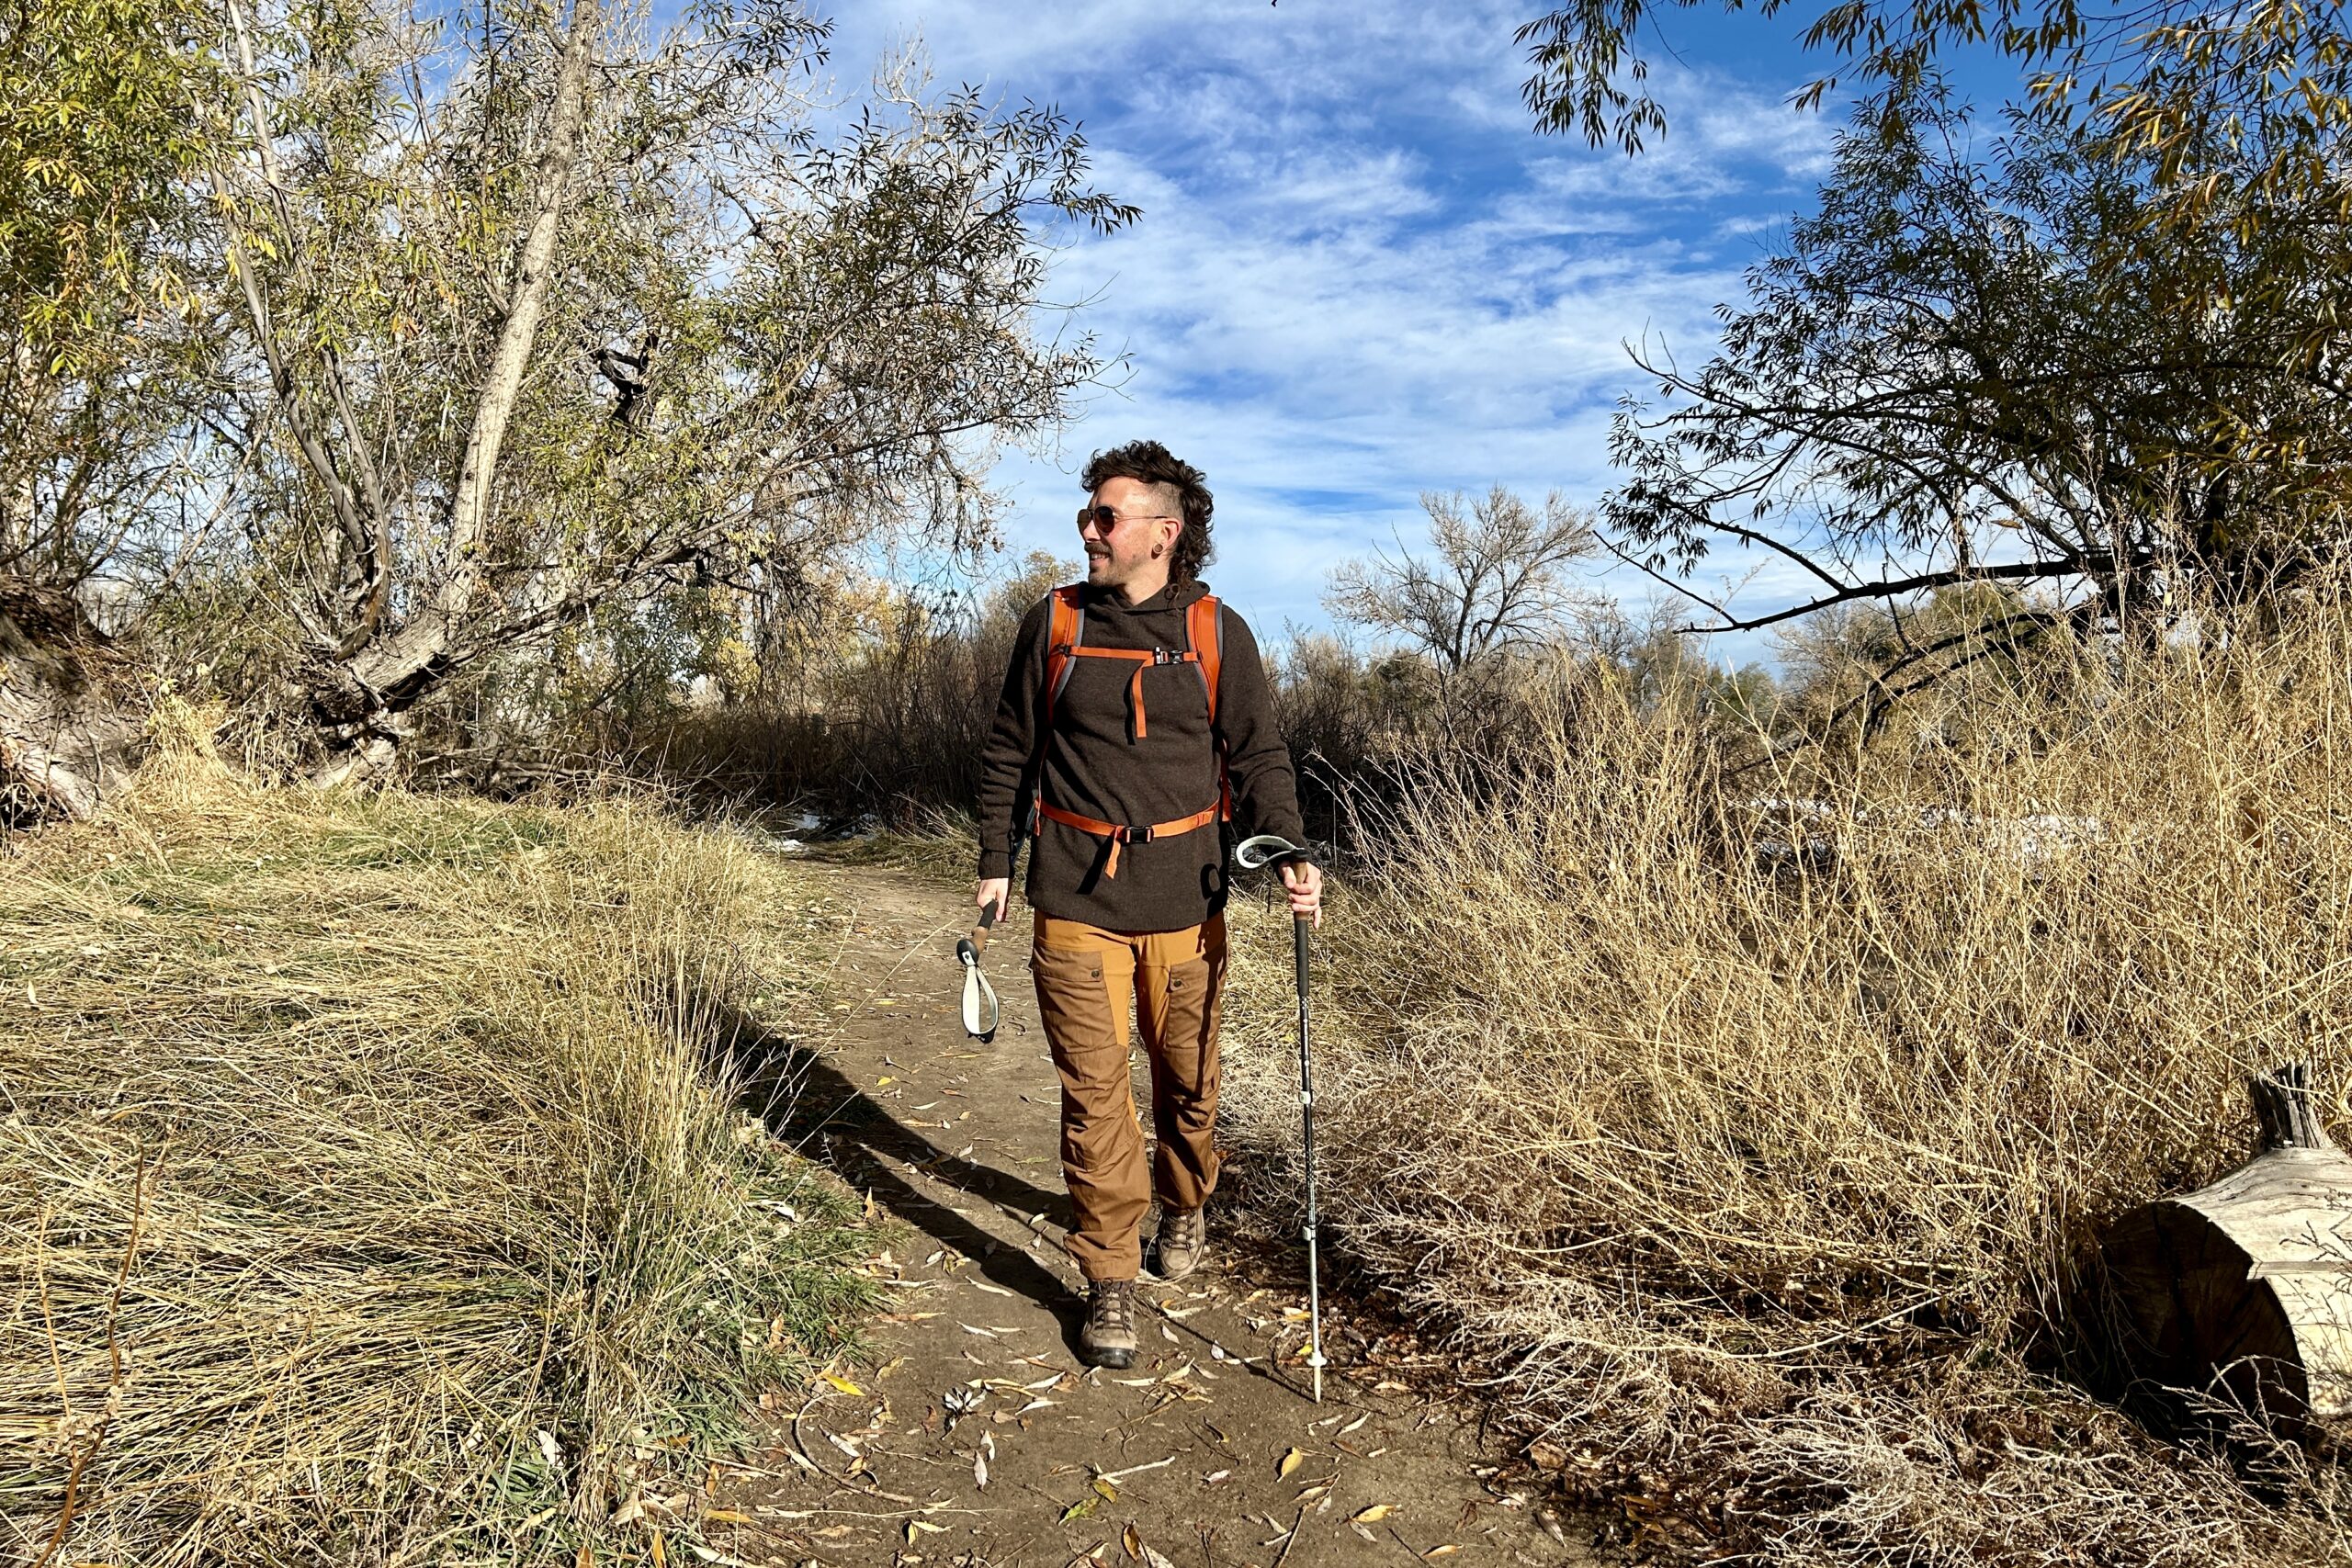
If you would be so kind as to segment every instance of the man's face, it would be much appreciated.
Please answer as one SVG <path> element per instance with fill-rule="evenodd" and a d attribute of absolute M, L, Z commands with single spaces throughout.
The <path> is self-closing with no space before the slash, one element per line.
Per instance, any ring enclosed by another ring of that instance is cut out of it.
<path fill-rule="evenodd" d="M 1182 527 L 1177 499 L 1166 487 L 1153 486 L 1124 476 L 1107 480 L 1094 492 L 1093 506 L 1112 508 L 1117 518 L 1107 529 L 1096 518 L 1081 518 L 1080 535 L 1088 558 L 1088 583 L 1098 588 L 1123 590 L 1164 567 Z"/>

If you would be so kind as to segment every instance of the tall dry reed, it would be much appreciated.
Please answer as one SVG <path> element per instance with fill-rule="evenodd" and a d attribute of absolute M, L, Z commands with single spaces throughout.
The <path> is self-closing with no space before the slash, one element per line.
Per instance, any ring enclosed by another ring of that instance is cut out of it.
<path fill-rule="evenodd" d="M 842 1201 L 731 1106 L 723 1043 L 757 984 L 731 941 L 795 894 L 720 835 L 687 833 L 622 806 L 559 813 L 398 795 L 339 798 L 243 788 L 184 739 L 151 769 L 135 801 L 93 825 L 40 835 L 0 873 L 0 1556 L 13 1562 L 192 1563 L 571 1562 L 633 1489 L 660 1500 L 663 1472 L 729 1438 L 752 1384 L 829 1351 L 866 1297 Z M 772 988 L 761 1011 L 787 1020 L 805 996 Z"/>
<path fill-rule="evenodd" d="M 1427 758 L 1370 832 L 1377 863 L 1338 903 L 1318 997 L 1328 1040 L 1321 1116 L 1335 1229 L 1417 1308 L 1453 1325 L 1547 1431 L 1570 1472 L 1642 1509 L 1667 1498 L 1718 1533 L 1717 1547 L 1784 1562 L 2245 1563 L 2352 1558 L 2352 1536 L 2332 1519 L 2333 1472 L 2279 1450 L 2271 1473 L 2154 1441 L 2064 1379 L 2102 1371 L 2079 1311 L 2099 1227 L 2138 1202 L 2202 1184 L 2246 1155 L 2245 1077 L 2287 1058 L 2312 1058 L 2340 1122 L 2352 1093 L 2352 610 L 2330 596 L 2295 605 L 2282 625 L 2208 617 L 2201 639 L 2146 648 L 2076 647 L 1966 674 L 1837 756 L 1724 745 L 1694 703 L 1635 702 L 1621 682 L 1567 674 L 1550 687 L 1540 733 L 1506 771 L 1459 755 Z M 1280 1040 L 1236 1051 L 1243 1127 L 1275 1147 L 1295 1137 Z M 1229 1016 L 1281 1026 L 1283 948 L 1269 945 L 1244 965 Z"/>

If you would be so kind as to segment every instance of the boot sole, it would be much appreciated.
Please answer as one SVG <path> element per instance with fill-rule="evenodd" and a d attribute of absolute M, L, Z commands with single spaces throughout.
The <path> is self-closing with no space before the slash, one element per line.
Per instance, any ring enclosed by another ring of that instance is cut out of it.
<path fill-rule="evenodd" d="M 1105 1350 L 1084 1347 L 1083 1353 L 1091 1365 L 1107 1370 L 1125 1370 L 1133 1366 L 1136 1351 L 1120 1349 Z"/>

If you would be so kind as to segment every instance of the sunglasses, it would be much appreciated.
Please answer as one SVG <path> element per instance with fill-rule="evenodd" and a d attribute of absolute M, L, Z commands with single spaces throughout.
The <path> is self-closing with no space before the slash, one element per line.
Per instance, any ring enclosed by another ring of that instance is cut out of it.
<path fill-rule="evenodd" d="M 1104 505 L 1090 505 L 1078 510 L 1077 524 L 1081 533 L 1090 522 L 1093 523 L 1107 538 L 1115 525 L 1124 521 L 1142 522 L 1147 521 L 1177 521 L 1181 523 L 1181 518 L 1165 516 L 1121 518 L 1111 506 Z"/>

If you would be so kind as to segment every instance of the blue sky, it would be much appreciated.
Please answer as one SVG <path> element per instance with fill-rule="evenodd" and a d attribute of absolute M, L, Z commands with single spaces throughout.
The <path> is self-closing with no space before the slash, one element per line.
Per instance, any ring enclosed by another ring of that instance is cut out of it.
<path fill-rule="evenodd" d="M 1077 471 L 1091 449 L 1150 434 L 1205 469 L 1217 497 L 1218 557 L 1207 578 L 1271 639 L 1287 624 L 1327 626 L 1319 597 L 1331 563 L 1419 525 L 1420 491 L 1505 486 L 1589 503 L 1611 483 L 1605 440 L 1614 400 L 1635 386 L 1623 344 L 1646 336 L 1692 363 L 1713 348 L 1714 307 L 1742 296 L 1741 274 L 1826 172 L 1834 120 L 1786 104 L 1814 71 L 1792 42 L 1803 21 L 1674 11 L 1652 78 L 1671 129 L 1638 159 L 1535 133 L 1518 96 L 1524 67 L 1510 34 L 1538 6 L 1469 0 L 1441 6 L 1388 0 L 1211 0 L 1180 6 L 1125 0 L 871 0 L 837 8 L 832 72 L 849 97 L 887 50 L 920 43 L 942 87 L 970 82 L 1008 101 L 1052 102 L 1084 123 L 1102 186 L 1144 209 L 1139 224 L 1108 240 L 1073 237 L 1058 254 L 1052 292 L 1130 366 L 1115 389 L 1097 392 L 1052 449 L 1008 454 L 999 468 L 1010 548 L 1072 551 Z M 1790 602 L 1800 586 L 1785 568 L 1765 567 L 1739 591 L 1743 607 Z M 1621 568 L 1594 585 L 1636 600 L 1648 585 Z M 1743 662 L 1770 651 L 1750 638 L 1711 650 Z"/>

